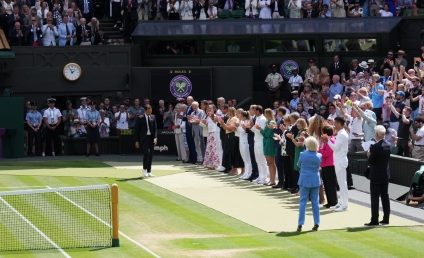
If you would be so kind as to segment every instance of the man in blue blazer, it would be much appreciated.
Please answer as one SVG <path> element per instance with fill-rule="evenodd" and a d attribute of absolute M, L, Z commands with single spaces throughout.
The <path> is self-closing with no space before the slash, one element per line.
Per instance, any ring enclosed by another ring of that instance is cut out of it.
<path fill-rule="evenodd" d="M 73 43 L 76 32 L 76 29 L 74 25 L 70 22 L 69 23 L 69 18 L 66 14 L 62 16 L 62 20 L 63 22 L 58 26 L 59 38 L 59 46 L 73 46 Z"/>
<path fill-rule="evenodd" d="M 312 208 L 314 220 L 314 226 L 312 229 L 313 231 L 317 231 L 320 223 L 319 204 L 319 191 L 321 180 L 319 171 L 322 157 L 320 153 L 317 153 L 319 146 L 318 141 L 313 137 L 309 137 L 305 139 L 304 144 L 306 148 L 305 152 L 301 152 L 298 162 L 299 172 L 299 179 L 298 181 L 300 197 L 299 212 L 298 225 L 297 232 L 300 232 L 304 223 L 305 218 L 306 206 L 308 199 L 310 198 L 312 204 Z"/>
<path fill-rule="evenodd" d="M 382 205 L 384 214 L 383 219 L 380 223 L 383 224 L 389 224 L 390 210 L 390 203 L 388 191 L 388 186 L 390 177 L 389 160 L 391 152 L 391 144 L 384 139 L 386 130 L 382 125 L 375 126 L 375 137 L 376 143 L 371 146 L 367 154 L 370 167 L 370 176 L 369 174 L 370 182 L 371 204 L 371 222 L 364 224 L 367 226 L 375 226 L 379 225 L 379 198 L 381 198 Z"/>

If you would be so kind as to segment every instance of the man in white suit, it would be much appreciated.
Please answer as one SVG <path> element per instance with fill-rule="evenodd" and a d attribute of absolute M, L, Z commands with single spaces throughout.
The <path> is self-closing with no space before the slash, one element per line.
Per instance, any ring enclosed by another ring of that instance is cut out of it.
<path fill-rule="evenodd" d="M 43 46 L 56 46 L 56 37 L 59 35 L 56 26 L 53 25 L 53 18 L 49 17 L 48 19 L 47 17 L 47 24 L 43 25 L 42 27 L 42 31 L 43 35 L 42 40 Z"/>
<path fill-rule="evenodd" d="M 73 41 L 75 36 L 76 30 L 75 26 L 71 23 L 70 24 L 69 19 L 67 15 L 63 15 L 62 21 L 64 21 L 59 25 L 58 29 L 59 37 L 59 46 L 73 46 Z"/>
<path fill-rule="evenodd" d="M 348 189 L 346 175 L 346 169 L 348 165 L 348 156 L 347 158 L 349 138 L 348 134 L 344 128 L 345 124 L 344 118 L 340 117 L 336 117 L 334 120 L 334 124 L 336 135 L 335 142 L 328 140 L 328 136 L 324 134 L 322 137 L 323 141 L 327 141 L 329 146 L 333 151 L 333 155 L 336 175 L 338 183 L 340 190 L 340 194 L 339 203 L 335 206 L 331 207 L 335 211 L 339 212 L 346 211 L 348 207 Z"/>
<path fill-rule="evenodd" d="M 259 177 L 253 182 L 260 184 L 267 184 L 267 179 L 269 174 L 268 169 L 267 162 L 264 154 L 263 145 L 263 136 L 261 132 L 266 126 L 266 119 L 263 113 L 263 108 L 259 104 L 256 108 L 256 118 L 255 125 L 251 129 L 254 133 L 254 149 L 255 157 L 258 168 Z"/>

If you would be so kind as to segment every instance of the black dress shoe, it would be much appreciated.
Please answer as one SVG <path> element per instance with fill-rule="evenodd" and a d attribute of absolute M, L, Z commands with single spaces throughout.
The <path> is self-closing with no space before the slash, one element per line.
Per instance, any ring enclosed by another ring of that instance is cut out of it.
<path fill-rule="evenodd" d="M 328 209 L 329 208 L 333 206 L 329 204 L 325 204 L 324 207 Z"/>
<path fill-rule="evenodd" d="M 301 232 L 302 230 L 302 226 L 300 225 L 298 225 L 296 232 Z"/>
<path fill-rule="evenodd" d="M 319 225 L 315 224 L 312 229 L 312 231 L 318 231 Z"/>
<path fill-rule="evenodd" d="M 280 184 L 275 184 L 277 185 L 274 185 L 271 187 L 275 189 L 276 188 L 282 188 L 282 185 Z"/>
<path fill-rule="evenodd" d="M 366 223 L 363 225 L 368 226 L 379 226 L 379 223 L 377 222 L 368 222 L 370 223 Z"/>
<path fill-rule="evenodd" d="M 389 220 L 384 220 L 384 219 L 379 222 L 379 223 L 383 225 L 388 225 L 389 224 Z"/>
<path fill-rule="evenodd" d="M 189 163 L 189 161 L 184 161 L 181 163 Z"/>
<path fill-rule="evenodd" d="M 291 190 L 290 193 L 293 194 L 297 194 L 299 191 L 299 189 L 295 188 Z"/>

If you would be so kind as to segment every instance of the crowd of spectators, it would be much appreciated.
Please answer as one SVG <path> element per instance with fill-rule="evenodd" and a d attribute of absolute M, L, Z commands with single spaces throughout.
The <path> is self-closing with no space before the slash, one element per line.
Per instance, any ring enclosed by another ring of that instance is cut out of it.
<path fill-rule="evenodd" d="M 147 98 L 142 101 L 138 98 L 132 99 L 128 98 L 115 102 L 118 104 L 112 104 L 108 97 L 98 103 L 88 97 L 82 97 L 79 103 L 72 103 L 70 100 L 66 101 L 66 108 L 62 110 L 56 109 L 55 104 L 56 100 L 52 98 L 48 99 L 47 104 L 39 107 L 35 101 L 28 101 L 26 108 L 25 126 L 27 133 L 27 154 L 30 156 L 36 155 L 36 156 L 55 155 L 61 152 L 57 147 L 62 145 L 60 142 L 62 137 L 73 138 L 87 138 L 87 143 L 94 143 L 97 155 L 99 152 L 97 144 L 101 138 L 112 136 L 127 135 L 132 135 L 136 118 L 140 116 L 144 115 L 144 106 L 151 103 Z M 172 129 L 174 106 L 171 102 L 165 106 L 165 101 L 159 100 L 154 106 L 159 129 Z M 96 132 L 93 133 L 93 127 Z M 51 137 L 47 136 L 52 133 Z"/>
<path fill-rule="evenodd" d="M 101 19 L 108 17 L 114 21 L 114 26 L 122 31 L 124 38 L 129 39 L 138 22 L 149 20 L 211 20 L 219 18 L 234 17 L 239 18 L 243 17 L 265 19 L 294 18 L 332 18 L 378 16 L 384 17 L 401 16 L 414 16 L 419 14 L 417 9 L 424 8 L 424 0 L 418 0 L 306 0 L 193 0 L 111 0 L 105 1 L 97 0 L 1 0 L 0 19 L 0 24 L 12 46 L 40 46 L 95 45 L 104 43 L 103 34 L 100 30 L 99 25 Z"/>
<path fill-rule="evenodd" d="M 273 110 L 283 107 L 287 113 L 296 112 L 307 121 L 317 114 L 322 116 L 331 124 L 336 117 L 341 117 L 347 121 L 347 126 L 350 130 L 350 136 L 353 143 L 350 147 L 350 151 L 360 151 L 370 144 L 374 136 L 374 128 L 378 123 L 386 126 L 387 140 L 392 143 L 392 153 L 424 160 L 424 128 L 422 128 L 422 117 L 424 113 L 424 47 L 422 47 L 420 57 L 415 57 L 413 63 L 408 63 L 403 50 L 393 51 L 388 51 L 387 56 L 380 60 L 366 60 L 352 59 L 349 64 L 345 64 L 339 55 L 335 55 L 331 64 L 319 67 L 315 59 L 309 59 L 309 66 L 302 76 L 296 68 L 290 78 L 286 79 L 278 72 L 277 65 L 271 65 L 271 71 L 265 79 L 270 99 L 274 101 Z"/>
<path fill-rule="evenodd" d="M 100 30 L 99 25 L 99 19 L 103 19 L 105 12 L 105 2 L 100 0 L 1 0 L 0 7 L 0 27 L 8 38 L 9 42 L 12 46 L 61 46 L 84 45 L 95 45 L 103 43 L 103 34 Z"/>

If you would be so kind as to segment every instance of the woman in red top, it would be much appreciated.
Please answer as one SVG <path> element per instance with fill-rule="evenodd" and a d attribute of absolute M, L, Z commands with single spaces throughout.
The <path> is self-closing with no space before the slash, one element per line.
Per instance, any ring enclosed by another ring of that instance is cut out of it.
<path fill-rule="evenodd" d="M 329 146 L 327 142 L 321 141 L 321 146 L 318 152 L 322 154 L 321 171 L 321 176 L 323 181 L 327 202 L 328 203 L 324 205 L 327 209 L 338 204 L 337 196 L 337 181 L 334 164 L 333 154 L 333 150 Z M 322 128 L 322 133 L 327 135 L 332 138 L 329 139 L 334 142 L 333 131 L 332 127 L 327 125 Z"/>

